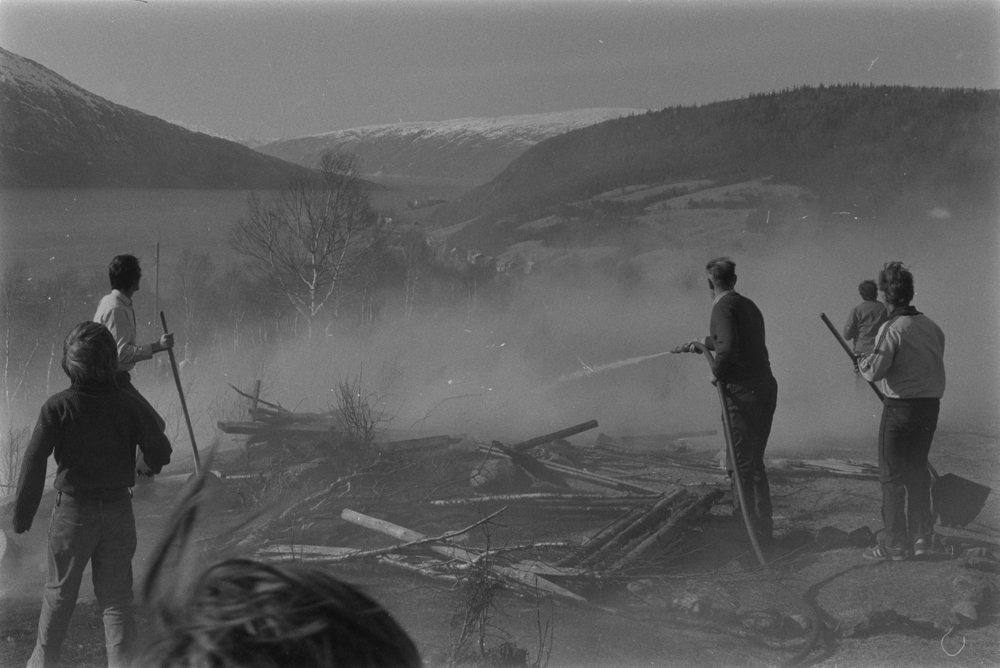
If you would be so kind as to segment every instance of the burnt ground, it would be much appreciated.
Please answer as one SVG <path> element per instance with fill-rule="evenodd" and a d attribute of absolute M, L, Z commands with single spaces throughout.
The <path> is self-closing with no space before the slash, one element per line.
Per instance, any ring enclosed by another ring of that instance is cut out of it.
<path fill-rule="evenodd" d="M 587 605 L 554 600 L 511 587 L 495 592 L 487 644 L 526 649 L 527 660 L 552 666 L 1000 666 L 1000 634 L 993 555 L 1000 554 L 1000 501 L 992 493 L 978 518 L 964 528 L 939 527 L 942 551 L 924 560 L 888 563 L 868 561 L 836 531 L 880 527 L 878 483 L 868 475 L 802 468 L 775 461 L 770 469 L 778 539 L 767 550 L 768 568 L 761 568 L 726 497 L 677 544 L 621 574 L 552 580 L 589 600 Z M 345 507 L 433 536 L 467 526 L 503 507 L 505 512 L 456 541 L 469 549 L 490 545 L 514 561 L 533 557 L 552 562 L 626 510 L 624 505 L 589 509 L 577 503 L 482 503 L 449 506 L 433 505 L 432 500 L 471 496 L 468 474 L 483 458 L 463 447 L 354 460 L 320 457 L 322 444 L 307 452 L 287 447 L 256 455 L 249 465 L 259 472 L 246 478 L 247 459 L 237 451 L 212 463 L 215 470 L 228 473 L 201 523 L 200 536 L 208 557 L 250 553 L 265 544 L 370 548 L 392 545 L 394 540 L 339 519 Z M 447 665 L 453 654 L 456 621 L 468 610 L 466 586 L 423 577 L 371 560 L 323 566 L 382 600 L 415 639 L 428 666 Z M 577 446 L 577 464 L 602 474 L 661 490 L 678 484 L 698 494 L 726 484 L 714 461 L 720 437 L 706 437 L 660 448 L 607 451 Z M 48 494 L 31 533 L 13 538 L 2 565 L 3 604 L 0 608 L 0 666 L 24 665 L 32 649 L 44 575 L 44 536 L 52 501 Z M 941 473 L 950 472 L 996 488 L 1000 483 L 993 461 L 998 439 L 987 435 L 942 432 L 936 437 L 932 460 Z M 134 502 L 141 542 L 135 570 L 138 576 L 188 475 L 162 475 L 149 495 Z M 104 666 L 102 626 L 86 582 L 66 647 L 67 666 Z M 864 460 L 858 452 L 832 447 L 824 455 L 842 462 Z M 231 529 L 262 508 L 266 511 L 247 527 Z M 576 491 L 597 492 L 600 488 L 573 481 Z M 961 557 L 985 554 L 978 562 Z"/>

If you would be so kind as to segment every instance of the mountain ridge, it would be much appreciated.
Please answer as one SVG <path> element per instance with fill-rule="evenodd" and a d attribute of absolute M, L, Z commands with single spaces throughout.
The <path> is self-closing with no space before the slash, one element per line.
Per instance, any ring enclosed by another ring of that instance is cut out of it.
<path fill-rule="evenodd" d="M 312 178 L 313 171 L 262 154 L 230 141 L 187 130 L 157 117 L 117 104 L 84 89 L 41 64 L 0 48 L 0 187 L 31 186 L 128 187 L 231 188 L 281 187 L 293 178 Z"/>
<path fill-rule="evenodd" d="M 364 126 L 281 140 L 255 147 L 258 151 L 308 167 L 315 167 L 322 153 L 328 150 L 352 152 L 359 158 L 363 174 L 374 176 L 449 178 L 474 183 L 482 183 L 497 175 L 515 158 L 539 141 L 578 128 L 636 113 L 646 113 L 644 109 L 622 108 L 594 108 L 559 112 L 493 117 L 473 117 L 440 121 L 420 121 Z"/>

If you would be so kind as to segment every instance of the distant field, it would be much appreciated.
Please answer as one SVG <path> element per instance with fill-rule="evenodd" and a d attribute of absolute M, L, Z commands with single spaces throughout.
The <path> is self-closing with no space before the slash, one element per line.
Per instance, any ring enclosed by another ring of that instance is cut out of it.
<path fill-rule="evenodd" d="M 32 274 L 49 268 L 55 272 L 74 266 L 86 272 L 104 269 L 112 256 L 131 252 L 139 257 L 150 277 L 155 255 L 155 243 L 160 242 L 161 271 L 171 271 L 183 248 L 209 253 L 221 261 L 234 256 L 226 242 L 229 225 L 244 212 L 245 190 L 21 188 L 0 191 L 0 270 L 17 260 L 26 261 Z"/>

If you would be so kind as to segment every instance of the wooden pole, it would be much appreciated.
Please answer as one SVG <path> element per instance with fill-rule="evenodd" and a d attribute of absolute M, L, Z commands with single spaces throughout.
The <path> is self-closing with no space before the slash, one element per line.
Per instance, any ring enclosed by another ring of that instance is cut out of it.
<path fill-rule="evenodd" d="M 854 363 L 857 364 L 857 357 L 826 315 L 822 312 L 820 316 L 822 320 Z M 866 381 L 878 397 L 880 402 L 884 402 L 885 397 L 881 390 L 877 387 L 875 383 L 866 379 Z"/>
<path fill-rule="evenodd" d="M 199 453 L 197 447 L 194 432 L 190 418 L 184 394 L 174 353 L 172 348 L 168 348 L 167 350 L 172 371 L 189 435 L 193 453 L 195 469 L 195 474 L 199 476 L 201 468 Z M 161 311 L 159 314 L 164 335 L 169 333 L 164 313 Z"/>
<path fill-rule="evenodd" d="M 598 423 L 595 419 L 590 421 L 548 434 L 537 437 L 508 446 L 512 450 L 518 452 L 523 452 L 535 446 L 545 444 L 561 438 L 566 438 L 597 427 Z"/>
<path fill-rule="evenodd" d="M 153 319 L 155 322 L 156 316 L 159 312 L 159 307 L 158 303 L 159 299 L 159 277 L 160 255 L 160 249 L 159 242 L 156 242 L 155 251 L 155 259 L 154 290 L 154 317 Z"/>

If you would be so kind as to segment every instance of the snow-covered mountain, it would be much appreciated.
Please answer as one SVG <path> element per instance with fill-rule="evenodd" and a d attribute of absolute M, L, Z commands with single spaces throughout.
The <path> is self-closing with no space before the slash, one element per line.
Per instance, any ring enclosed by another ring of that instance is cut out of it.
<path fill-rule="evenodd" d="M 532 146 L 547 138 L 623 116 L 645 113 L 646 110 L 623 108 L 596 108 L 564 112 L 485 118 L 469 118 L 435 122 L 411 122 L 355 128 L 277 141 L 257 147 L 258 151 L 308 167 L 315 167 L 321 155 L 328 150 L 352 152 L 359 159 L 362 173 L 374 176 L 448 178 L 475 184 L 488 181 L 501 172 L 510 162 Z"/>
<path fill-rule="evenodd" d="M 307 176 L 311 171 L 259 153 L 239 144 L 185 129 L 148 114 L 124 107 L 87 91 L 37 63 L 0 48 L 0 186 L 123 186 L 232 188 L 273 187 L 285 184 L 292 175 Z"/>

